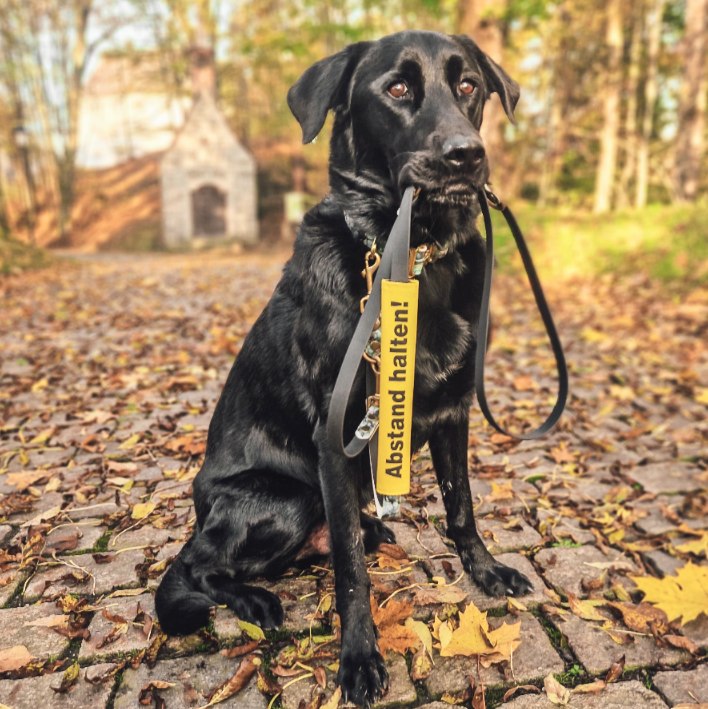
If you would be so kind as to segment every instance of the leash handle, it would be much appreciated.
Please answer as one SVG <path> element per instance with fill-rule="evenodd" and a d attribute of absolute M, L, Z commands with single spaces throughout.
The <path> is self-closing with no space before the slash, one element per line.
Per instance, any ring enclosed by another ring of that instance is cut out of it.
<path fill-rule="evenodd" d="M 568 370 L 561 342 L 528 248 L 522 233 L 510 209 L 500 201 L 487 186 L 477 194 L 484 220 L 486 235 L 485 273 L 477 342 L 475 365 L 475 388 L 480 407 L 486 419 L 492 427 L 502 434 L 522 440 L 531 440 L 539 438 L 551 430 L 559 420 L 566 405 L 569 388 Z M 536 303 L 549 337 L 556 362 L 558 375 L 558 398 L 548 418 L 535 430 L 522 434 L 514 434 L 502 428 L 495 420 L 489 408 L 485 393 L 484 370 L 488 338 L 490 297 L 493 277 L 494 257 L 493 231 L 488 202 L 503 214 L 509 226 L 520 254 Z"/>
<path fill-rule="evenodd" d="M 364 310 L 360 318 L 340 369 L 330 401 L 327 429 L 328 442 L 332 450 L 351 458 L 360 454 L 369 443 L 371 439 L 362 439 L 355 436 L 345 446 L 344 439 L 344 422 L 350 394 L 358 371 L 363 359 L 363 354 L 381 309 L 381 283 L 385 279 L 401 280 L 404 268 L 407 281 L 412 203 L 414 188 L 410 187 L 405 190 L 397 218 L 389 235 L 381 262 L 377 270 L 373 286 Z"/>

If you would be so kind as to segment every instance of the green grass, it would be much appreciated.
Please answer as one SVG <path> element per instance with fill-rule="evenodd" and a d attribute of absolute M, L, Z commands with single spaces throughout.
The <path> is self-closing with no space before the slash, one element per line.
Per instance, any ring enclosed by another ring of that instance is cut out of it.
<path fill-rule="evenodd" d="M 562 541 L 552 543 L 550 547 L 570 547 L 575 548 L 583 546 L 581 543 L 573 542 L 569 540 L 560 540 Z"/>
<path fill-rule="evenodd" d="M 41 249 L 13 239 L 3 238 L 0 234 L 0 275 L 7 275 L 25 270 L 43 268 L 51 264 L 51 259 L 47 252 Z"/>
<path fill-rule="evenodd" d="M 564 208 L 539 208 L 530 203 L 518 201 L 510 204 L 529 244 L 540 275 L 545 278 L 576 275 L 592 276 L 610 273 L 625 275 L 644 272 L 653 278 L 677 283 L 687 287 L 708 282 L 708 240 L 705 236 L 705 226 L 708 221 L 708 204 L 688 205 L 651 205 L 640 211 L 627 210 L 601 215 Z M 499 212 L 493 212 L 496 251 L 500 267 L 507 270 L 521 268 L 521 261 L 503 217 Z"/>

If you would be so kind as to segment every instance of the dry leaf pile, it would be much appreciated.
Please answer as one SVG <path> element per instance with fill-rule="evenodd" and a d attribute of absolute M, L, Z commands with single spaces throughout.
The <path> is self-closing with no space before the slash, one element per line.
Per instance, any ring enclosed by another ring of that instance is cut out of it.
<path fill-rule="evenodd" d="M 0 602 L 23 606 L 38 600 L 62 611 L 35 621 L 32 630 L 95 645 L 108 657 L 126 636 L 140 636 L 145 648 L 101 674 L 85 673 L 68 657 L 38 659 L 23 645 L 0 646 L 0 672 L 5 678 L 54 673 L 53 690 L 70 693 L 83 681 L 106 685 L 143 663 L 152 667 L 171 650 L 153 617 L 136 603 L 127 611 L 116 612 L 108 599 L 143 595 L 169 567 L 195 523 L 190 490 L 205 450 L 208 422 L 232 361 L 278 279 L 283 260 L 256 255 L 235 259 L 198 255 L 112 263 L 98 260 L 0 280 L 0 524 Z M 660 285 L 641 279 L 545 284 L 568 355 L 572 394 L 567 413 L 553 434 L 533 446 L 490 431 L 476 408 L 471 411 L 468 455 L 476 515 L 485 520 L 484 541 L 525 555 L 548 585 L 546 600 L 530 610 L 548 620 L 575 616 L 630 652 L 639 637 L 692 655 L 685 667 L 696 667 L 704 656 L 690 629 L 708 617 L 708 345 L 708 290 L 670 296 Z M 622 681 L 622 668 L 596 681 L 584 675 L 572 690 L 563 677 L 514 681 L 511 670 L 527 620 L 525 599 L 508 599 L 505 619 L 489 618 L 472 603 L 452 555 L 425 548 L 425 535 L 443 533 L 445 513 L 428 451 L 413 461 L 412 489 L 399 517 L 421 540 L 416 552 L 385 544 L 367 562 L 381 650 L 409 658 L 411 678 L 423 692 L 436 664 L 451 656 L 469 658 L 510 684 L 505 699 L 542 690 L 554 704 L 573 706 L 572 694 L 600 692 L 612 681 Z M 241 643 L 229 648 L 214 632 L 203 629 L 192 645 L 202 653 L 219 651 L 234 663 L 232 677 L 203 695 L 189 695 L 193 706 L 214 706 L 254 684 L 271 700 L 293 687 L 309 687 L 304 709 L 336 709 L 341 701 L 334 687 L 341 641 L 331 568 L 326 563 L 289 577 L 292 584 L 279 592 L 285 604 L 308 604 L 300 631 L 271 643 L 261 629 L 241 621 Z M 501 424 L 519 431 L 533 426 L 550 409 L 556 389 L 554 365 L 524 279 L 503 275 L 496 281 L 494 342 L 489 357 L 488 398 Z M 584 565 L 580 588 L 551 587 L 550 573 L 564 563 L 563 554 L 581 544 L 603 554 Z M 169 703 L 170 683 L 158 678 L 141 688 L 136 702 L 159 709 Z M 486 687 L 468 680 L 465 690 L 442 698 L 478 709 L 485 706 Z M 660 579 L 652 560 L 669 557 L 679 569 Z M 92 638 L 88 626 L 99 616 L 108 629 Z M 99 583 L 117 568 L 124 569 L 108 589 Z M 551 556 L 542 565 L 536 558 L 540 551 Z"/>

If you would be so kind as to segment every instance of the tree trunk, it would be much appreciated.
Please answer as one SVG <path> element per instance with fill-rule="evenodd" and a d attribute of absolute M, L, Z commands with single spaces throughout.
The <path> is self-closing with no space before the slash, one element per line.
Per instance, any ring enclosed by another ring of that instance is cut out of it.
<path fill-rule="evenodd" d="M 704 150 L 704 133 L 705 127 L 707 82 L 706 67 L 708 0 L 686 0 L 685 35 L 683 41 L 683 48 L 685 72 L 681 86 L 678 116 L 678 136 L 674 170 L 674 177 L 678 198 L 683 201 L 695 201 L 698 191 L 700 165 Z"/>
<path fill-rule="evenodd" d="M 620 179 L 617 207 L 626 208 L 630 203 L 629 191 L 631 180 L 634 174 L 637 157 L 638 136 L 637 131 L 637 93 L 639 81 L 641 53 L 641 43 L 643 11 L 643 0 L 635 0 L 633 15 L 632 35 L 626 88 L 627 92 L 627 110 L 625 122 L 625 158 Z"/>
<path fill-rule="evenodd" d="M 601 135 L 601 152 L 596 175 L 594 209 L 596 213 L 608 212 L 610 208 L 617 156 L 621 80 L 622 26 L 621 0 L 608 0 L 607 7 L 606 41 L 607 61 L 606 83 L 603 93 L 603 125 Z"/>
<path fill-rule="evenodd" d="M 653 128 L 654 109 L 658 92 L 657 80 L 659 55 L 661 44 L 661 37 L 662 19 L 665 0 L 650 0 L 651 4 L 647 15 L 646 22 L 648 41 L 648 62 L 644 93 L 644 104 L 639 143 L 637 154 L 637 183 L 635 207 L 642 208 L 647 204 L 649 160 L 649 143 Z"/>
<path fill-rule="evenodd" d="M 476 44 L 498 64 L 503 64 L 503 48 L 504 40 L 501 16 L 506 8 L 507 0 L 458 0 L 458 19 L 457 28 L 459 33 L 468 35 Z M 503 143 L 503 128 L 505 120 L 505 114 L 498 96 L 494 93 L 485 107 L 483 124 L 480 132 L 485 146 L 493 180 L 502 167 Z"/>

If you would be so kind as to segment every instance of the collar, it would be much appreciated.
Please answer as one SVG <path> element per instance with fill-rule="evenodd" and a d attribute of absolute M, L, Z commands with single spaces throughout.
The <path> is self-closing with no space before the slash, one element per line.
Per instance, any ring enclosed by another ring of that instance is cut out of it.
<path fill-rule="evenodd" d="M 420 275 L 424 266 L 434 262 L 442 258 L 448 254 L 450 248 L 443 248 L 436 242 L 423 244 L 410 250 L 409 271 L 412 278 Z M 344 218 L 348 228 L 356 240 L 362 243 L 369 252 L 376 245 L 379 254 L 383 254 L 386 243 L 386 239 L 377 238 L 377 236 L 368 234 L 359 228 L 348 213 L 344 211 Z"/>

